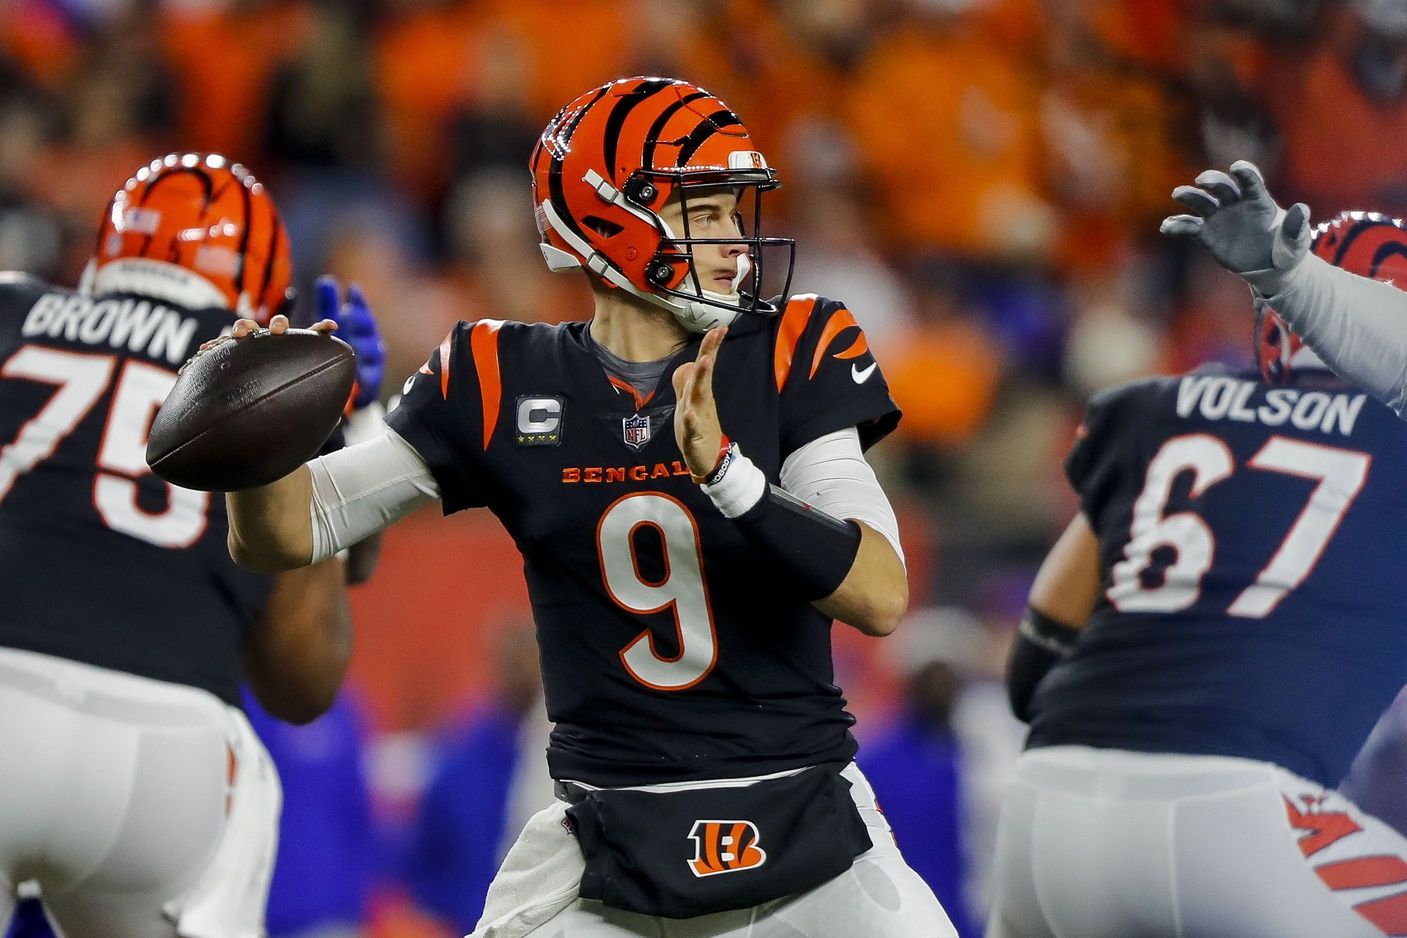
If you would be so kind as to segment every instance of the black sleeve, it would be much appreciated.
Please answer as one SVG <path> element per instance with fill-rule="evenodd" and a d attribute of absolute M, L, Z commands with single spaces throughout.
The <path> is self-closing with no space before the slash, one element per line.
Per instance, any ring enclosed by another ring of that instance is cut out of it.
<path fill-rule="evenodd" d="M 1091 399 L 1064 464 L 1066 477 L 1079 497 L 1082 511 L 1097 531 L 1100 513 L 1106 509 L 1120 482 L 1120 470 L 1126 455 L 1135 452 L 1134 432 L 1136 428 L 1119 418 L 1130 410 L 1130 401 L 1137 386 L 1126 386 L 1097 394 Z"/>
<path fill-rule="evenodd" d="M 1009 703 L 1013 714 L 1025 724 L 1031 721 L 1030 705 L 1040 682 L 1056 665 L 1070 654 L 1080 634 L 1080 630 L 1059 622 L 1036 609 L 1028 606 L 1020 624 L 1007 661 L 1006 680 Z"/>
<path fill-rule="evenodd" d="M 779 320 L 774 357 L 779 387 L 783 458 L 819 437 L 848 427 L 858 427 L 862 447 L 867 449 L 897 427 L 901 413 L 876 362 L 863 331 L 850 312 L 838 301 L 806 295 L 791 298 Z"/>
<path fill-rule="evenodd" d="M 476 324 L 459 322 L 421 368 L 406 381 L 397 405 L 387 414 L 386 423 L 401 436 L 424 458 L 440 490 L 443 510 L 447 514 L 467 508 L 484 506 L 487 489 L 484 462 L 482 395 L 470 339 Z"/>

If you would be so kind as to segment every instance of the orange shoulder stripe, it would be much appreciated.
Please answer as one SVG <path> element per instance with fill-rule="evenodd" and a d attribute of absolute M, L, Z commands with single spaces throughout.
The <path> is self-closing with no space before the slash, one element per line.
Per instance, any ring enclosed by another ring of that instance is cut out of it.
<path fill-rule="evenodd" d="M 808 322 L 810 314 L 818 298 L 815 294 L 800 294 L 792 297 L 785 306 L 777 337 L 777 341 L 774 353 L 774 367 L 777 389 L 781 391 L 790 373 L 796 348 Z"/>
<path fill-rule="evenodd" d="M 499 330 L 504 322 L 499 320 L 481 320 L 472 327 L 470 339 L 471 349 L 479 381 L 483 420 L 483 445 L 486 450 L 495 429 L 499 413 L 502 389 L 498 351 Z"/>
<path fill-rule="evenodd" d="M 840 308 L 831 317 L 825 325 L 815 350 L 808 378 L 814 377 L 820 362 L 831 342 L 843 331 L 852 327 L 859 328 L 858 324 L 848 309 Z M 858 341 L 836 357 L 846 358 L 855 357 L 868 349 L 862 332 Z"/>

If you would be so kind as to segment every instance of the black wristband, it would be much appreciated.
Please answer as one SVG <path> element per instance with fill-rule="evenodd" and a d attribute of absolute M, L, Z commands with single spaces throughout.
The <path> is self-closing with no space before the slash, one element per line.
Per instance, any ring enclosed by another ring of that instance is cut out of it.
<path fill-rule="evenodd" d="M 795 584 L 808 600 L 821 599 L 835 592 L 844 580 L 854 563 L 862 539 L 856 522 L 840 520 L 808 505 L 776 486 L 770 484 L 757 504 L 736 519 L 745 536 L 779 566 L 784 575 Z"/>
<path fill-rule="evenodd" d="M 1081 630 L 1062 624 L 1029 605 L 1022 619 L 1008 659 L 1006 678 L 1009 701 L 1013 713 L 1024 722 L 1030 722 L 1030 705 L 1038 685 L 1048 672 L 1069 654 Z"/>

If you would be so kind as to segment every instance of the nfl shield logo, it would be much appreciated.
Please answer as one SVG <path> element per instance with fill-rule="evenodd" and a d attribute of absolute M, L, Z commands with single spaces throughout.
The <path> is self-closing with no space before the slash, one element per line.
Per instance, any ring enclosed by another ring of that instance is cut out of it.
<path fill-rule="evenodd" d="M 648 417 L 637 414 L 623 418 L 623 439 L 626 444 L 637 450 L 649 441 L 651 434 L 650 421 Z"/>

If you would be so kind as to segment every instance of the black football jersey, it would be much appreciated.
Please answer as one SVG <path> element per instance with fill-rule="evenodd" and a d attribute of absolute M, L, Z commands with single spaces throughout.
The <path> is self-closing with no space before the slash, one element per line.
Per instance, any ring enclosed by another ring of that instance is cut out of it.
<path fill-rule="evenodd" d="M 228 557 L 225 506 L 221 496 L 173 487 L 151 473 L 144 458 L 152 418 L 176 378 L 176 370 L 203 341 L 217 336 L 234 321 L 226 309 L 189 310 L 139 297 L 87 297 L 16 274 L 0 275 L 0 592 L 6 608 L 0 619 L 0 646 L 43 653 L 208 690 L 231 704 L 238 702 L 238 655 L 243 635 L 267 602 L 274 578 L 242 570 Z"/>
<path fill-rule="evenodd" d="M 1266 386 L 1257 374 L 1210 367 L 1184 376 L 1146 380 L 1099 395 L 1092 402 L 1065 468 L 1098 541 L 1105 590 L 1072 654 L 1045 678 L 1035 694 L 1029 745 L 1078 744 L 1143 751 L 1236 756 L 1274 763 L 1324 785 L 1336 785 L 1379 716 L 1407 680 L 1407 581 L 1400 570 L 1407 555 L 1407 425 L 1376 400 L 1320 371 L 1303 371 L 1291 387 Z"/>
<path fill-rule="evenodd" d="M 585 322 L 553 325 L 484 321 L 459 324 L 408 385 L 387 422 L 423 455 L 440 487 L 445 513 L 485 505 L 499 517 L 520 549 L 538 633 L 548 710 L 555 724 L 548 755 L 553 776 L 606 785 L 751 775 L 850 758 L 856 749 L 844 700 L 833 679 L 829 618 L 781 585 L 782 579 L 689 477 L 673 434 L 673 370 L 696 357 L 701 337 L 694 337 L 669 363 L 657 389 L 647 397 L 607 373 L 589 345 Z M 775 484 L 784 458 L 821 435 L 856 426 L 867 446 L 890 431 L 900 417 L 859 326 L 841 304 L 808 295 L 793 298 L 778 317 L 743 316 L 731 328 L 718 354 L 714 388 L 722 428 Z M 462 585 L 465 602 L 474 601 L 471 570 Z"/>

